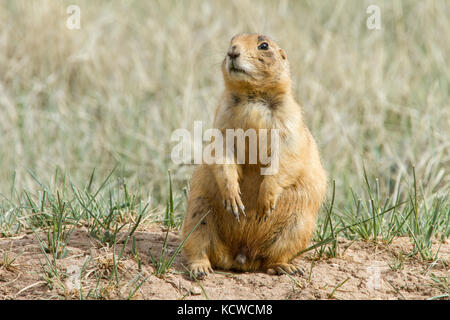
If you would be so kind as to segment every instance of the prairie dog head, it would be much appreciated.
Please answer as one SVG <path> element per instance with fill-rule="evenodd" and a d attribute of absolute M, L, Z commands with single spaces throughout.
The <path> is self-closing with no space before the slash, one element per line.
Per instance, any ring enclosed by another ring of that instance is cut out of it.
<path fill-rule="evenodd" d="M 225 83 L 227 87 L 235 89 L 246 90 L 267 90 L 279 88 L 286 88 L 290 86 L 290 80 L 289 65 L 285 51 L 279 47 L 276 43 L 266 36 L 258 34 L 238 34 L 232 38 L 226 55 L 222 65 L 222 70 Z"/>

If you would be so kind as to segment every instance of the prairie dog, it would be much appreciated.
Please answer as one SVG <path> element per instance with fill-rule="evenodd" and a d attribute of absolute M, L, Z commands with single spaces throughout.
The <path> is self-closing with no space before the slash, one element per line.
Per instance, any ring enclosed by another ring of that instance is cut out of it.
<path fill-rule="evenodd" d="M 293 274 L 301 272 L 301 268 L 290 263 L 293 257 L 307 246 L 313 235 L 317 213 L 322 203 L 326 191 L 327 177 L 322 165 L 316 143 L 303 121 L 301 109 L 292 94 L 289 66 L 286 52 L 268 37 L 257 34 L 240 34 L 233 37 L 222 65 L 225 89 L 215 115 L 214 127 L 225 134 L 226 129 L 278 130 L 278 171 L 273 174 L 261 175 L 261 168 L 266 166 L 259 160 L 255 163 L 202 164 L 197 167 L 190 182 L 190 191 L 187 211 L 182 228 L 183 240 L 202 218 L 207 215 L 185 242 L 183 251 L 191 271 L 196 278 L 203 278 L 215 268 L 226 270 L 249 271 L 263 271 L 272 274 L 288 273 Z M 249 157 L 249 150 L 245 149 L 246 161 Z M 272 146 L 269 141 L 269 152 Z"/>

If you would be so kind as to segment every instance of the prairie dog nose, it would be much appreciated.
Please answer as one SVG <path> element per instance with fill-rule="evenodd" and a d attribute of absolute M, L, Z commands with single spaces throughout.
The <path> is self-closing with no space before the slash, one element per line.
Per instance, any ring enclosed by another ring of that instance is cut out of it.
<path fill-rule="evenodd" d="M 240 53 L 236 46 L 237 45 L 233 45 L 231 48 L 231 49 L 227 54 L 232 60 L 238 57 L 239 57 Z"/>

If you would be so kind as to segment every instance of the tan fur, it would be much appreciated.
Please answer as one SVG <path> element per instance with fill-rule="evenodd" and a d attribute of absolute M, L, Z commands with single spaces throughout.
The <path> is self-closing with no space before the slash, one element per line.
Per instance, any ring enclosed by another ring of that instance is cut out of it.
<path fill-rule="evenodd" d="M 225 83 L 225 90 L 215 115 L 214 127 L 224 132 L 228 129 L 280 129 L 279 171 L 275 174 L 263 176 L 260 172 L 261 164 L 229 164 L 199 165 L 191 179 L 188 207 L 182 230 L 182 238 L 186 237 L 203 216 L 208 215 L 185 243 L 183 252 L 195 277 L 201 277 L 212 271 L 212 267 L 227 270 L 282 272 L 294 273 L 300 270 L 289 263 L 295 254 L 308 246 L 315 228 L 316 215 L 325 195 L 327 180 L 314 139 L 303 122 L 301 109 L 292 95 L 288 61 L 285 52 L 267 37 L 255 34 L 241 34 L 232 38 L 229 53 L 240 53 L 233 65 L 242 67 L 247 73 L 229 71 L 230 59 L 227 55 L 223 62 L 222 71 Z M 268 43 L 269 50 L 261 50 L 257 47 L 264 42 Z M 232 214 L 239 210 L 239 221 Z"/>

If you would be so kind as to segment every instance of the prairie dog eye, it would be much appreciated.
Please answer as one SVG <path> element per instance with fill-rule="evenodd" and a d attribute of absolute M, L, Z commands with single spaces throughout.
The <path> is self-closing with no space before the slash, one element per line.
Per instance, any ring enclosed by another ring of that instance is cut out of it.
<path fill-rule="evenodd" d="M 262 42 L 264 43 L 261 43 L 258 47 L 259 50 L 268 50 L 269 46 L 267 42 Z"/>

